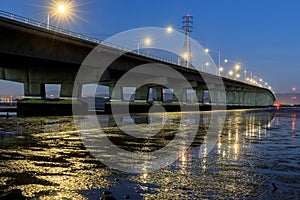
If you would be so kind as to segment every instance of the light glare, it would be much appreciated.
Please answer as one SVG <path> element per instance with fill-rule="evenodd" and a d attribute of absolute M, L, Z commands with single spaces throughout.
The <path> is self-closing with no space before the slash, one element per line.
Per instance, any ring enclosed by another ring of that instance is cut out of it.
<path fill-rule="evenodd" d="M 152 41 L 151 38 L 147 37 L 146 39 L 145 37 L 144 44 L 148 46 L 151 45 Z"/>
<path fill-rule="evenodd" d="M 67 9 L 65 5 L 58 5 L 58 12 L 63 13 L 65 13 Z"/>
<path fill-rule="evenodd" d="M 171 33 L 175 30 L 170 26 L 168 26 L 167 29 L 167 33 Z"/>
<path fill-rule="evenodd" d="M 241 67 L 240 64 L 236 64 L 238 65 L 235 65 L 235 69 L 238 70 L 240 70 Z"/>
<path fill-rule="evenodd" d="M 58 26 L 62 25 L 61 24 L 61 23 L 70 25 L 72 21 L 73 24 L 76 18 L 82 19 L 76 14 L 80 11 L 76 8 L 79 6 L 74 0 L 50 0 L 48 6 L 46 6 L 48 13 L 48 15 L 50 19 L 51 25 Z M 55 21 L 56 25 L 54 23 Z"/>

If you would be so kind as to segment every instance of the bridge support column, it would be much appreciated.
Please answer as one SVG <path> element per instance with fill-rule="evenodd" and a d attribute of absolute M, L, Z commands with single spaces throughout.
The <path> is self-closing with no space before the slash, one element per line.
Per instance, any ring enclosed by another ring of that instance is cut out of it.
<path fill-rule="evenodd" d="M 40 86 L 41 99 L 46 99 L 46 85 L 45 87 L 46 84 L 45 83 L 41 83 Z"/>
<path fill-rule="evenodd" d="M 226 91 L 226 98 L 227 104 L 234 104 L 235 94 L 233 90 L 229 89 Z"/>
<path fill-rule="evenodd" d="M 271 99 L 268 95 L 261 92 L 260 92 L 256 94 L 257 98 L 256 96 L 257 101 L 256 99 L 256 105 L 267 106 L 271 105 L 273 104 Z"/>
<path fill-rule="evenodd" d="M 216 88 L 213 90 L 208 91 L 210 92 L 210 95 L 211 103 L 218 104 L 226 104 L 226 94 L 221 90 Z"/>
<path fill-rule="evenodd" d="M 203 103 L 204 89 L 197 87 L 199 88 L 194 89 L 196 90 L 196 94 L 198 101 L 198 103 Z"/>
<path fill-rule="evenodd" d="M 240 105 L 246 106 L 246 92 L 243 90 L 242 90 L 238 93 L 240 93 Z"/>
<path fill-rule="evenodd" d="M 256 99 L 255 97 L 256 100 L 255 102 L 256 104 L 257 105 L 263 105 L 263 100 L 264 102 L 263 96 L 259 91 L 256 95 Z"/>
<path fill-rule="evenodd" d="M 251 106 L 255 104 L 255 96 L 253 92 L 248 90 L 243 90 L 243 104 L 246 106 Z"/>
<path fill-rule="evenodd" d="M 136 89 L 135 98 L 135 100 L 143 101 L 147 101 L 148 99 L 149 91 L 149 87 L 147 86 L 143 86 L 141 87 Z"/>
<path fill-rule="evenodd" d="M 245 92 L 242 90 L 239 91 L 240 99 L 240 105 L 244 106 L 245 104 Z"/>
<path fill-rule="evenodd" d="M 242 95 L 241 90 L 237 90 L 233 93 L 235 93 L 234 104 L 237 105 L 241 105 L 242 103 L 241 99 Z"/>
<path fill-rule="evenodd" d="M 256 104 L 256 93 L 254 92 L 249 92 L 249 103 L 251 106 L 255 106 Z"/>
<path fill-rule="evenodd" d="M 212 90 L 213 89 L 209 90 L 210 99 L 210 103 L 215 104 L 219 103 L 218 102 L 218 97 L 217 90 L 214 89 Z"/>
<path fill-rule="evenodd" d="M 153 101 L 160 102 L 162 102 L 163 98 L 162 97 L 162 89 L 164 88 L 157 86 L 153 87 L 152 88 L 152 93 Z"/>
<path fill-rule="evenodd" d="M 74 83 L 70 82 L 63 82 L 61 85 L 61 89 L 60 96 L 63 97 L 71 97 L 73 92 L 73 86 L 75 86 Z M 80 98 L 82 95 L 82 84 L 80 84 L 79 86 L 78 84 L 77 92 L 78 90 L 77 94 L 77 98 Z"/>
<path fill-rule="evenodd" d="M 219 89 L 215 92 L 217 92 L 217 96 L 218 104 L 224 104 L 222 105 L 226 104 L 226 93 L 223 89 Z"/>
<path fill-rule="evenodd" d="M 123 99 L 123 95 L 122 97 L 123 92 L 122 91 L 123 87 L 119 86 L 117 87 L 113 86 L 109 86 L 109 94 L 110 100 L 117 101 L 122 101 Z"/>
<path fill-rule="evenodd" d="M 42 98 L 45 97 L 45 88 L 44 91 L 44 95 L 41 94 L 42 90 L 42 88 L 41 90 L 43 84 L 42 84 L 38 82 L 25 82 L 24 85 L 24 90 L 25 96 L 36 97 Z"/>
<path fill-rule="evenodd" d="M 269 94 L 265 94 L 265 98 L 267 106 L 268 105 L 273 105 L 274 102 L 272 98 Z"/>
<path fill-rule="evenodd" d="M 260 93 L 256 92 L 255 95 L 255 107 L 257 104 L 258 106 L 261 100 L 260 95 Z"/>
<path fill-rule="evenodd" d="M 174 89 L 173 98 L 173 102 L 186 102 L 186 90 L 185 88 L 181 88 L 177 87 L 179 88 L 172 88 Z"/>
<path fill-rule="evenodd" d="M 247 106 L 249 105 L 248 100 L 249 102 L 249 96 L 247 91 L 245 90 L 243 90 L 243 103 L 246 107 Z"/>

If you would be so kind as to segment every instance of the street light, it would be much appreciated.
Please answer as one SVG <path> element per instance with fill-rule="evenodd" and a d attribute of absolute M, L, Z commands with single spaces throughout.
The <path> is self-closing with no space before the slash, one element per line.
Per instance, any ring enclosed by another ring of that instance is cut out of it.
<path fill-rule="evenodd" d="M 247 76 L 247 71 L 245 67 L 243 73 L 244 71 L 244 81 L 246 84 Z"/>
<path fill-rule="evenodd" d="M 236 79 L 240 79 L 241 77 L 239 73 L 240 69 L 241 71 L 241 67 L 240 63 L 239 63 L 235 65 L 235 75 L 236 73 L 235 77 Z"/>
<path fill-rule="evenodd" d="M 224 60 L 225 63 L 230 63 L 228 62 L 235 64 L 234 69 L 234 78 L 237 79 L 241 78 L 241 76 L 238 72 L 240 71 L 242 67 L 241 68 L 241 63 L 234 62 L 227 59 Z"/>
<path fill-rule="evenodd" d="M 221 73 L 225 70 L 223 69 L 225 68 L 221 67 L 217 70 L 219 71 L 219 75 L 221 76 Z"/>
<path fill-rule="evenodd" d="M 185 67 L 189 68 L 192 63 L 192 56 L 190 43 L 190 39 L 189 35 L 192 31 L 192 27 L 190 23 L 192 23 L 192 21 L 190 21 L 192 18 L 193 17 L 189 15 L 185 18 L 187 18 L 187 21 L 184 21 L 184 24 L 186 25 L 183 26 L 185 30 L 175 30 L 177 31 L 185 34 L 185 41 L 183 50 L 182 54 L 178 58 L 178 64 L 180 64 L 180 60 L 184 65 Z M 169 35 L 170 34 L 174 32 L 174 30 L 172 26 L 168 26 L 167 28 L 166 26 L 166 31 Z M 186 23 L 188 24 L 185 24 Z"/>
<path fill-rule="evenodd" d="M 241 67 L 240 64 L 236 64 L 235 66 L 235 70 L 238 71 L 242 68 Z"/>
<path fill-rule="evenodd" d="M 138 45 L 137 51 L 138 49 L 138 54 L 140 54 L 140 47 L 141 43 L 145 45 L 146 46 L 150 46 L 152 42 L 151 38 L 150 37 L 146 37 L 143 41 L 144 42 L 140 42 L 136 45 Z"/>
<path fill-rule="evenodd" d="M 218 75 L 221 75 L 221 71 L 224 71 L 222 70 L 221 69 L 221 59 L 220 61 L 221 57 L 221 52 L 217 50 L 211 50 L 207 48 L 205 50 L 206 53 L 213 52 L 218 53 Z"/>
<path fill-rule="evenodd" d="M 62 1 L 53 1 L 49 7 L 50 8 L 50 12 L 48 12 L 47 19 L 47 27 L 48 31 L 50 28 L 50 17 L 53 16 L 58 16 L 59 18 L 64 17 L 66 17 L 75 16 L 72 10 L 75 6 L 74 6 L 72 1 L 68 2 L 64 1 L 60 0 Z"/>
<path fill-rule="evenodd" d="M 172 26 L 168 26 L 166 29 L 167 33 L 169 34 L 173 32 L 174 30 Z"/>
<path fill-rule="evenodd" d="M 229 76 L 233 76 L 234 73 L 231 69 L 228 73 Z"/>
<path fill-rule="evenodd" d="M 204 71 L 204 66 L 207 67 L 209 67 L 210 63 L 209 62 L 205 62 L 205 63 L 201 65 L 202 71 Z"/>

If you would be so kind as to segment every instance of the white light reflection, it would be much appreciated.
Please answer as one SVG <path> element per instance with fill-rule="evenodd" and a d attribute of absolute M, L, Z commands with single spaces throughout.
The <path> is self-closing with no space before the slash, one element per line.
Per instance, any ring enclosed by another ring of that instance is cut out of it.
<path fill-rule="evenodd" d="M 269 128 L 272 126 L 271 120 L 273 119 L 274 115 L 271 113 L 266 115 L 266 114 L 255 113 L 247 115 L 247 117 L 240 117 L 238 112 L 227 118 L 227 127 L 229 128 L 224 130 L 223 133 L 219 134 L 219 140 L 216 146 L 218 155 L 220 160 L 232 160 L 236 161 L 240 159 L 242 150 L 244 148 L 253 148 L 251 141 L 260 140 L 267 136 Z M 250 141 L 245 145 L 244 140 Z"/>

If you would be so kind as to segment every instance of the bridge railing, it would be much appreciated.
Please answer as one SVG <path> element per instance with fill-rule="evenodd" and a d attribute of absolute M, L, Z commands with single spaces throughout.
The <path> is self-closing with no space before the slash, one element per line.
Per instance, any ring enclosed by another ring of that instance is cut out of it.
<path fill-rule="evenodd" d="M 111 47 L 126 52 L 130 52 L 147 57 L 174 64 L 178 64 L 176 62 L 156 56 L 149 54 L 145 52 L 141 49 L 138 52 L 134 50 L 123 47 L 104 41 L 102 41 L 96 38 L 93 38 L 84 34 L 79 33 L 63 29 L 63 28 L 58 27 L 48 24 L 34 20 L 11 13 L 4 11 L 0 10 L 0 16 L 4 17 L 11 20 L 27 24 L 40 28 L 70 36 L 78 39 L 82 39 L 88 41 L 98 44 L 100 44 L 100 43 L 105 46 Z M 186 66 L 181 65 L 184 67 Z"/>
<path fill-rule="evenodd" d="M 0 10 L 0 16 L 15 21 L 31 25 L 40 28 L 66 35 L 79 39 L 86 40 L 84 41 L 89 41 L 96 44 L 101 44 L 105 46 L 114 48 L 125 52 L 129 52 L 133 53 L 137 55 L 141 55 L 147 57 L 157 60 L 172 64 L 181 66 L 182 67 L 186 67 L 186 66 L 177 62 L 173 60 L 166 59 L 158 56 L 152 55 L 146 52 L 141 49 L 137 51 L 137 50 L 130 49 L 104 41 L 100 40 L 96 38 L 93 38 L 84 34 L 79 33 L 71 31 L 55 26 L 41 22 L 24 17 L 15 14 Z M 253 85 L 271 90 L 274 93 L 272 89 L 263 85 L 251 83 L 251 82 L 239 80 L 242 82 L 244 82 L 248 84 Z"/>
<path fill-rule="evenodd" d="M 101 42 L 99 39 L 93 38 L 89 36 L 79 33 L 74 32 L 72 31 L 66 30 L 62 28 L 48 24 L 34 20 L 11 13 L 4 11 L 0 10 L 0 16 L 4 17 L 11 20 L 27 24 L 37 27 L 49 30 L 55 32 L 81 39 L 99 44 Z"/>

